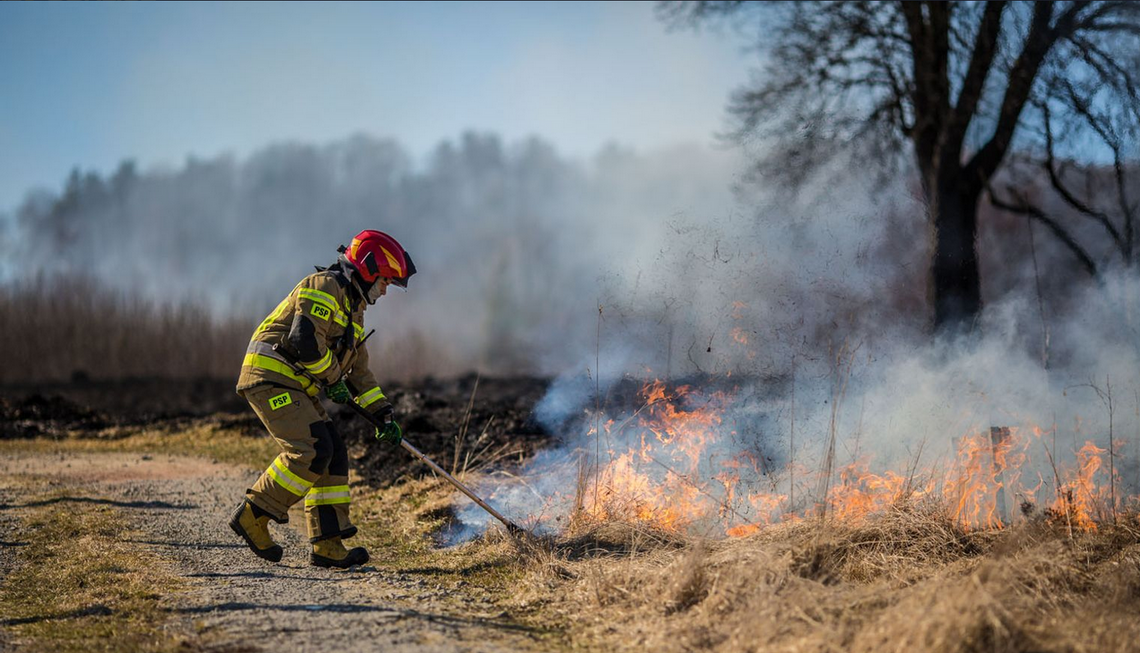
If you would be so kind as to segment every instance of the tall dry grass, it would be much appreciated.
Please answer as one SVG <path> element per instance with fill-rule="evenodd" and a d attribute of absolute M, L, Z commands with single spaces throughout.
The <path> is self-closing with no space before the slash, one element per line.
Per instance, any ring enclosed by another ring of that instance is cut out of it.
<path fill-rule="evenodd" d="M 191 379 L 212 378 L 237 378 L 248 339 L 265 315 L 221 316 L 208 309 L 201 301 L 160 302 L 136 293 L 110 288 L 88 278 L 40 275 L 0 285 L 0 341 L 4 346 L 0 376 L 0 384 L 55 382 L 77 379 L 105 380 L 139 378 Z M 472 367 L 439 337 L 423 331 L 377 333 L 368 340 L 371 368 L 381 383 L 414 381 L 427 376 L 448 377 L 464 374 Z"/>
<path fill-rule="evenodd" d="M 0 286 L 0 342 L 4 343 L 3 363 L 0 367 L 0 383 L 9 384 L 89 378 L 94 380 L 150 377 L 173 378 L 236 377 L 243 353 L 254 324 L 252 319 L 219 318 L 198 303 L 163 303 L 123 291 L 111 289 L 85 278 L 37 276 Z"/>
<path fill-rule="evenodd" d="M 1031 651 L 1139 651 L 1140 643 L 1140 521 L 1134 512 L 1114 525 L 1106 520 L 1098 531 L 1070 536 L 1064 526 L 1041 517 L 1001 531 L 966 531 L 943 512 L 896 508 L 856 524 L 821 519 L 773 526 L 745 539 L 711 541 L 652 534 L 639 525 L 610 523 L 559 540 L 531 559 L 526 580 L 519 584 L 518 609 L 535 610 L 565 628 L 585 646 L 605 650 L 706 651 L 852 651 L 864 653 L 931 651 L 942 653 L 1027 653 Z"/>

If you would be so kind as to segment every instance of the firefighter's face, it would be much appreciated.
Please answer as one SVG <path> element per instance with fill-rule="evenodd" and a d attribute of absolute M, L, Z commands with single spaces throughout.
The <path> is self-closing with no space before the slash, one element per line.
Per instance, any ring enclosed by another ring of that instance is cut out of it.
<path fill-rule="evenodd" d="M 386 294 L 386 289 L 390 283 L 390 279 L 383 277 L 379 277 L 368 291 L 368 303 L 371 304 Z"/>

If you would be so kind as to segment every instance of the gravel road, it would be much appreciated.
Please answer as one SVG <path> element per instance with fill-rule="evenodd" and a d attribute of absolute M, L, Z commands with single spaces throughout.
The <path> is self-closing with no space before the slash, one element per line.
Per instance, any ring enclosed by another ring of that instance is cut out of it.
<path fill-rule="evenodd" d="M 203 459 L 156 455 L 104 453 L 16 454 L 0 456 L 0 479 L 15 475 L 34 480 L 35 493 L 76 490 L 75 507 L 91 501 L 113 505 L 129 516 L 137 536 L 130 540 L 166 561 L 170 572 L 185 579 L 190 589 L 168 598 L 175 628 L 188 632 L 209 633 L 235 650 L 304 651 L 482 651 L 539 650 L 545 647 L 538 634 L 508 622 L 491 612 L 494 607 L 473 597 L 460 614 L 428 579 L 367 566 L 353 571 L 331 571 L 308 566 L 308 539 L 293 526 L 304 527 L 300 514 L 291 518 L 290 526 L 276 527 L 275 537 L 285 550 L 283 562 L 274 565 L 254 557 L 227 527 L 228 515 L 256 477 L 255 472 Z M 30 490 L 0 487 L 0 574 L 11 566 L 21 539 L 14 526 Z"/>

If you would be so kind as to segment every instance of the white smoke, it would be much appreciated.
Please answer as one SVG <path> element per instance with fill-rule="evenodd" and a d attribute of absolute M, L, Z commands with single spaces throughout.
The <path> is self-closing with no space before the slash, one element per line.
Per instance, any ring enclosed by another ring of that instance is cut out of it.
<path fill-rule="evenodd" d="M 1112 451 L 1117 496 L 1134 496 L 1140 489 L 1140 317 L 1136 312 L 1140 281 L 1130 270 L 1113 270 L 1099 283 L 1089 283 L 1052 242 L 1038 249 L 1052 294 L 1038 298 L 1030 258 L 1009 257 L 1000 239 L 981 243 L 984 266 L 1007 268 L 998 277 L 1028 281 L 1019 287 L 986 286 L 987 305 L 974 340 L 932 341 L 925 334 L 926 222 L 920 203 L 902 186 L 867 194 L 873 185 L 854 172 L 796 202 L 781 193 L 752 191 L 732 215 L 680 218 L 667 225 L 672 233 L 660 255 L 614 284 L 577 366 L 555 380 L 537 413 L 564 445 L 526 464 L 520 482 L 491 479 L 483 488 L 516 520 L 541 517 L 541 529 L 566 524 L 582 459 L 604 468 L 630 451 L 642 452 L 646 428 L 597 433 L 598 423 L 624 423 L 645 406 L 645 398 L 614 391 L 622 374 L 697 385 L 675 404 L 683 411 L 707 405 L 727 389 L 730 396 L 705 434 L 713 441 L 694 470 L 667 469 L 686 460 L 679 447 L 654 446 L 648 455 L 634 455 L 634 470 L 653 479 L 657 492 L 681 489 L 688 477 L 710 505 L 709 518 L 689 524 L 691 533 L 722 534 L 726 524 L 760 522 L 771 516 L 742 498 L 756 489 L 793 498 L 782 507 L 801 513 L 819 498 L 817 484 L 831 434 L 835 433 L 835 469 L 863 460 L 873 472 L 935 474 L 953 469 L 961 437 L 1009 426 L 1029 458 L 1008 477 L 1008 501 L 1049 505 L 1057 491 L 1050 454 L 1063 481 L 1074 472 L 1076 452 L 1088 441 Z M 475 506 L 462 507 L 456 538 L 478 532 L 487 519 Z M 722 479 L 726 461 L 740 478 L 734 499 Z M 1108 455 L 1098 483 L 1108 484 Z"/>

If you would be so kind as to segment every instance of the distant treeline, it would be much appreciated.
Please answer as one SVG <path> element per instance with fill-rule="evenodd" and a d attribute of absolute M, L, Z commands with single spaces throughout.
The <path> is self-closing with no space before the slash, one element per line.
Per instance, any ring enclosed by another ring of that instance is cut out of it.
<path fill-rule="evenodd" d="M 438 369 L 417 368 L 406 352 L 411 349 L 460 369 L 499 371 L 559 370 L 573 359 L 566 340 L 576 338 L 592 349 L 598 278 L 622 272 L 656 255 L 665 221 L 686 217 L 701 222 L 725 214 L 731 203 L 731 157 L 699 146 L 642 154 L 612 146 L 585 160 L 568 159 L 538 137 L 508 144 L 493 134 L 469 133 L 442 143 L 421 163 L 395 140 L 358 136 L 323 145 L 275 144 L 243 157 L 189 158 L 182 167 L 144 169 L 128 161 L 110 173 L 74 170 L 59 189 L 33 189 L 9 216 L 0 215 L 0 279 L 64 273 L 97 280 L 127 297 L 167 302 L 189 300 L 188 316 L 207 306 L 215 314 L 260 320 L 315 265 L 332 264 L 338 247 L 363 228 L 386 229 L 410 251 L 420 271 L 405 294 L 395 292 L 368 313 L 368 327 L 378 329 L 373 350 L 391 350 L 387 362 L 398 376 L 437 373 Z"/>

